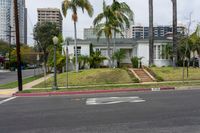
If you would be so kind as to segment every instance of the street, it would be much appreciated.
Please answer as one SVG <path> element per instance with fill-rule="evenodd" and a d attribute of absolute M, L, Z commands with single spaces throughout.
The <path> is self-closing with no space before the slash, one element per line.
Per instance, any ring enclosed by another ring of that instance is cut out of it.
<path fill-rule="evenodd" d="M 160 92 L 116 93 L 109 94 L 87 95 L 40 97 L 18 97 L 2 104 L 0 104 L 0 132 L 3 133 L 13 133 L 11 132 L 20 133 L 199 133 L 200 129 L 200 104 L 197 102 L 200 101 L 200 90 L 191 90 L 189 91 L 170 91 Z M 85 101 L 92 98 L 101 99 L 106 97 L 118 98 L 123 97 L 138 97 L 144 100 L 141 102 L 123 102 L 108 104 L 87 105 Z"/>
<path fill-rule="evenodd" d="M 5 84 L 11 82 L 17 81 L 17 71 L 11 71 L 13 72 L 8 72 L 2 73 L 4 72 L 0 73 L 0 84 Z M 28 70 L 22 70 L 22 74 L 23 78 L 27 77 L 34 76 L 34 69 L 30 69 Z M 42 69 L 35 69 L 36 76 L 37 75 L 42 73 Z"/>

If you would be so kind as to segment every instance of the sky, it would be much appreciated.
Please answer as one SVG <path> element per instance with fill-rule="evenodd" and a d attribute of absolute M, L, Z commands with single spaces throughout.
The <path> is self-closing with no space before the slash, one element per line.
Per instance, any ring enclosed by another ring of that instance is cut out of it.
<path fill-rule="evenodd" d="M 37 22 L 37 8 L 61 8 L 61 4 L 63 0 L 27 0 L 26 2 L 26 6 L 28 10 L 28 44 L 33 44 L 33 37 L 32 35 L 34 26 Z M 195 29 L 196 24 L 200 22 L 200 14 L 199 16 L 200 8 L 200 0 L 177 0 L 178 4 L 178 23 L 181 23 L 187 26 L 189 21 L 189 17 L 192 12 L 192 24 L 191 29 Z M 171 25 L 172 23 L 172 7 L 171 0 L 154 0 L 154 25 Z M 135 24 L 138 24 L 148 26 L 148 0 L 117 0 L 120 1 L 124 1 L 130 6 L 134 13 Z M 94 19 L 102 10 L 103 0 L 90 0 L 90 1 L 93 6 L 94 10 L 94 14 L 92 18 L 89 17 L 85 11 L 84 15 L 81 10 L 79 10 L 78 15 L 78 21 L 77 26 L 78 34 L 78 38 L 83 38 L 83 30 L 84 28 L 88 28 L 91 26 Z M 73 37 L 74 35 L 73 23 L 71 19 L 71 14 L 72 13 L 68 12 L 67 17 L 63 19 L 63 34 L 64 38 L 67 37 Z M 105 0 L 107 4 L 111 4 L 112 0 Z"/>

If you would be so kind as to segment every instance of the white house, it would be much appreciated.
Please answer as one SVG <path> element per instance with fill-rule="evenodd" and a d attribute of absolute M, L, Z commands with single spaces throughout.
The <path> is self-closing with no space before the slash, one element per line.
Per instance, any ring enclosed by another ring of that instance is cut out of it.
<path fill-rule="evenodd" d="M 136 56 L 138 57 L 142 57 L 142 65 L 146 65 L 147 67 L 149 64 L 149 41 L 144 39 L 144 40 L 123 39 L 122 39 L 116 39 L 116 49 L 122 49 L 126 51 L 126 57 L 122 62 L 122 63 L 127 64 L 131 64 L 131 58 Z M 78 55 L 90 55 L 90 44 L 92 44 L 94 52 L 95 51 L 101 51 L 101 54 L 106 57 L 108 57 L 107 54 L 107 44 L 106 39 L 101 39 L 98 41 L 95 39 L 92 39 L 88 40 L 78 40 L 77 43 L 77 51 Z M 162 49 L 169 43 L 172 44 L 172 42 L 171 40 L 163 39 L 159 39 L 154 41 L 154 63 L 155 65 L 160 67 L 163 66 L 168 66 L 172 64 L 171 60 L 164 57 L 162 53 Z M 68 47 L 69 55 L 74 57 L 75 49 L 74 41 L 70 41 Z M 110 44 L 111 50 L 111 54 L 113 50 L 113 39 Z M 108 61 L 106 61 L 102 64 L 104 65 L 108 65 Z M 66 49 L 66 45 L 62 47 L 65 49 Z"/>

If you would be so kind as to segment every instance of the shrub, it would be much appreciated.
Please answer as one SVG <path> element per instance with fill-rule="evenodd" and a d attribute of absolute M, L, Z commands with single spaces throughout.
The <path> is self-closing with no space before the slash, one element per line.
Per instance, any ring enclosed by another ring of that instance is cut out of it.
<path fill-rule="evenodd" d="M 138 68 L 139 62 L 139 58 L 137 57 L 132 57 L 131 60 L 133 69 L 134 68 Z"/>

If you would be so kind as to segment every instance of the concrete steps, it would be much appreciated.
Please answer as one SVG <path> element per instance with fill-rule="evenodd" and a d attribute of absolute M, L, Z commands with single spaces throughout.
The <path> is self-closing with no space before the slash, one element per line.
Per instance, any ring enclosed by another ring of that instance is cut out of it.
<path fill-rule="evenodd" d="M 156 80 L 153 78 L 154 77 L 150 75 L 146 70 L 142 69 L 130 69 L 130 70 L 134 75 L 134 76 L 140 80 L 140 82 L 153 82 Z"/>

